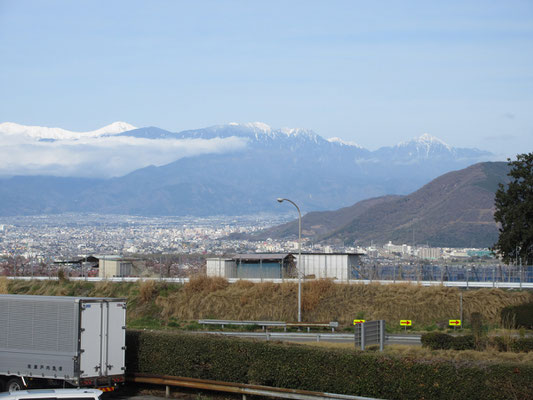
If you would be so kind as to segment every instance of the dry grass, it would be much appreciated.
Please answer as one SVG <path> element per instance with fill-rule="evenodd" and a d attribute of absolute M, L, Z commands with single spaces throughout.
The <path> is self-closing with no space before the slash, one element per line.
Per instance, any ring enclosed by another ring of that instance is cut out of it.
<path fill-rule="evenodd" d="M 296 298 L 296 285 L 283 283 L 284 284 L 262 283 L 258 284 L 242 283 L 230 285 L 226 281 L 216 280 L 211 284 L 207 284 L 203 279 L 202 282 L 192 281 L 184 286 L 183 290 L 171 294 L 166 298 L 158 299 L 157 303 L 162 307 L 162 316 L 167 319 L 171 317 L 181 320 L 188 320 L 202 318 L 244 319 L 263 320 L 292 320 L 297 309 Z"/>
<path fill-rule="evenodd" d="M 144 281 L 140 281 L 139 284 L 139 300 L 143 303 L 147 303 L 153 300 L 155 296 L 157 293 L 156 286 L 156 282 L 153 280 L 148 280 Z"/>
<path fill-rule="evenodd" d="M 8 280 L 5 276 L 1 276 L 3 277 L 0 277 L 0 294 L 7 294 L 9 293 L 8 286 Z"/>
<path fill-rule="evenodd" d="M 350 285 L 336 284 L 328 280 L 317 280 L 304 283 L 302 300 L 304 321 L 338 321 L 342 324 L 349 324 L 358 315 L 363 315 L 367 319 L 384 319 L 391 323 L 398 324 L 400 319 L 413 319 L 414 328 L 440 323 L 446 326 L 449 319 L 459 318 L 460 310 L 460 292 L 458 288 L 436 287 L 425 287 L 409 284 L 384 285 L 376 284 L 365 285 L 361 284 Z M 250 282 L 242 281 L 231 285 L 219 278 L 204 278 L 193 279 L 179 291 L 157 301 L 163 311 L 162 316 L 167 319 L 172 317 L 181 320 L 204 318 L 263 320 L 295 320 L 297 315 L 297 284 L 293 283 L 276 284 L 268 282 L 254 284 Z M 532 293 L 525 291 L 506 291 L 499 289 L 482 289 L 478 290 L 463 291 L 463 304 L 465 320 L 474 312 L 481 312 L 485 323 L 497 325 L 501 309 L 506 306 L 533 300 Z"/>

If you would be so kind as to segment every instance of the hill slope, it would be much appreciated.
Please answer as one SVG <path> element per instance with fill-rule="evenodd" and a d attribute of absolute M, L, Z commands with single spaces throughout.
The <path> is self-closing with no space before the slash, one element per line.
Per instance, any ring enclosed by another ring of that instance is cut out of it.
<path fill-rule="evenodd" d="M 354 244 L 368 244 L 372 241 L 382 244 L 389 242 L 413 244 L 413 234 L 415 244 L 428 244 L 433 246 L 466 247 L 488 247 L 494 243 L 498 234 L 497 226 L 493 219 L 494 207 L 494 194 L 499 183 L 507 182 L 508 165 L 504 162 L 478 163 L 467 168 L 445 174 L 432 181 L 410 195 L 381 197 L 357 203 L 352 206 L 335 211 L 312 213 L 305 216 L 302 221 L 303 235 L 326 242 L 339 242 Z M 257 238 L 297 236 L 297 220 L 290 223 L 258 233 Z"/>

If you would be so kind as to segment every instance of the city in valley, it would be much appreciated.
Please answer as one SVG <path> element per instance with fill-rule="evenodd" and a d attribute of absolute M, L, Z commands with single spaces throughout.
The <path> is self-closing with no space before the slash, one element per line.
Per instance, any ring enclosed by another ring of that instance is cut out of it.
<path fill-rule="evenodd" d="M 259 241 L 231 239 L 232 234 L 248 234 L 294 219 L 290 214 L 264 214 L 252 216 L 186 217 L 151 217 L 87 214 L 64 214 L 19 217 L 4 217 L 0 219 L 0 273 L 4 275 L 35 276 L 56 276 L 58 269 L 64 269 L 70 276 L 95 275 L 98 271 L 82 270 L 81 263 L 70 263 L 91 256 L 134 256 L 146 261 L 144 276 L 186 277 L 205 270 L 206 258 L 251 253 L 298 253 L 298 239 L 276 240 L 271 238 Z M 312 242 L 302 238 L 302 252 L 323 253 L 362 253 L 361 263 L 369 265 L 408 265 L 412 264 L 433 265 L 495 265 L 500 263 L 488 249 L 470 248 L 448 248 L 432 247 L 422 244 L 389 243 L 379 244 L 369 243 L 365 246 L 335 245 Z"/>

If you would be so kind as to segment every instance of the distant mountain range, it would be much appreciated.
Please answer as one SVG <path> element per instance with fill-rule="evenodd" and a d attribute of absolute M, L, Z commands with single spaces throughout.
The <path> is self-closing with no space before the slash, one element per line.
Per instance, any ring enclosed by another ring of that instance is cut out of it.
<path fill-rule="evenodd" d="M 9 122 L 0 123 L 0 132 L 9 135 L 15 135 L 32 137 L 34 138 L 48 140 L 55 140 L 78 139 L 86 137 L 98 137 L 110 135 L 115 135 L 127 131 L 137 129 L 136 127 L 125 122 L 115 122 L 96 130 L 85 132 L 75 132 L 60 128 L 53 128 L 37 126 L 27 126 Z"/>
<path fill-rule="evenodd" d="M 507 183 L 509 168 L 507 163 L 501 162 L 477 163 L 467 168 L 445 174 L 432 181 L 413 193 L 406 196 L 386 196 L 365 200 L 348 207 L 336 211 L 307 213 L 302 219 L 302 235 L 314 241 L 355 245 L 383 244 L 389 241 L 398 244 L 428 244 L 432 246 L 457 247 L 489 247 L 497 241 L 498 229 L 493 217 L 494 211 L 494 195 L 498 187 L 498 183 Z M 264 240 L 268 238 L 296 238 L 298 234 L 298 220 L 259 232 L 248 238 L 254 240 Z"/>
<path fill-rule="evenodd" d="M 108 179 L 48 176 L 14 176 L 0 180 L 0 215 L 20 215 L 69 212 L 89 212 L 146 215 L 240 215 L 261 212 L 281 212 L 281 206 L 274 200 L 278 197 L 288 197 L 298 203 L 303 211 L 328 210 L 346 206 L 360 200 L 391 194 L 408 194 L 439 175 L 494 157 L 491 153 L 475 149 L 454 148 L 427 134 L 407 142 L 371 151 L 337 138 L 325 139 L 312 131 L 303 129 L 274 129 L 263 123 L 231 124 L 174 133 L 156 127 L 134 128 L 127 123 L 116 123 L 100 130 L 82 133 L 58 130 L 44 131 L 37 128 L 0 124 L 0 133 L 9 138 L 16 133 L 42 141 L 53 141 L 50 152 L 67 140 L 69 145 L 76 144 L 77 151 L 99 144 L 94 153 L 93 165 L 87 163 L 86 171 L 94 166 L 109 170 L 121 161 L 121 147 L 130 146 L 127 155 L 131 161 L 146 162 L 148 148 L 152 149 L 151 158 L 164 151 L 166 159 L 172 158 L 172 146 L 179 148 L 192 143 L 201 150 L 176 154 L 176 160 L 159 166 L 145 166 L 125 175 Z M 75 160 L 77 154 L 68 154 Z"/>

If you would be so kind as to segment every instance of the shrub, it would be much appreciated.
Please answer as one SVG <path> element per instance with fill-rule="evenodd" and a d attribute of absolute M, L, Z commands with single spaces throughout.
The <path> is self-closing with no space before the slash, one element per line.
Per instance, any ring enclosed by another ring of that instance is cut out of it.
<path fill-rule="evenodd" d="M 501 319 L 502 323 L 505 327 L 514 328 L 518 328 L 522 327 L 528 329 L 533 329 L 533 302 L 528 302 L 530 303 L 526 303 L 514 306 L 508 306 L 502 309 L 501 314 Z"/>
<path fill-rule="evenodd" d="M 460 335 L 462 336 L 458 336 L 452 337 L 452 342 L 451 349 L 454 350 L 471 350 L 476 348 L 476 341 L 474 335 Z"/>
<path fill-rule="evenodd" d="M 450 349 L 452 345 L 452 341 L 453 337 L 447 334 L 438 332 L 430 332 L 421 336 L 422 347 L 427 347 L 433 350 L 445 350 Z"/>
<path fill-rule="evenodd" d="M 482 314 L 478 312 L 473 312 L 470 317 L 471 321 L 471 326 L 472 332 L 476 339 L 480 339 L 483 334 L 483 327 Z"/>
<path fill-rule="evenodd" d="M 420 360 L 387 356 L 377 352 L 367 353 L 354 350 L 350 351 L 272 342 L 263 342 L 208 335 L 195 335 L 171 332 L 127 331 L 127 365 L 128 371 L 273 386 L 278 387 L 393 399 L 424 399 L 461 398 L 490 400 L 495 399 L 507 399 L 511 390 L 516 398 L 533 399 L 533 366 L 527 365 L 456 362 L 439 360 Z"/>
<path fill-rule="evenodd" d="M 68 282 L 68 275 L 63 268 L 60 268 L 57 272 L 57 274 L 59 282 L 63 283 Z"/>
<path fill-rule="evenodd" d="M 484 330 L 482 314 L 478 312 L 473 312 L 470 317 L 472 333 L 474 338 L 475 346 L 476 350 L 483 350 L 486 345 L 486 341 L 484 340 L 485 332 Z"/>
<path fill-rule="evenodd" d="M 422 335 L 421 340 L 423 346 L 429 348 L 433 350 L 446 350 L 450 349 L 455 350 L 471 350 L 476 348 L 476 341 L 474 335 L 469 335 L 453 336 L 448 334 L 436 332 L 430 332 Z"/>
<path fill-rule="evenodd" d="M 517 352 L 528 352 L 533 351 L 533 338 L 529 337 L 521 338 L 514 338 L 498 336 L 490 338 L 490 343 L 500 351 L 504 352 L 508 351 Z"/>
<path fill-rule="evenodd" d="M 511 351 L 516 352 L 528 352 L 533 351 L 533 338 L 531 337 L 523 337 L 525 338 L 521 338 L 513 339 L 510 344 Z"/>

